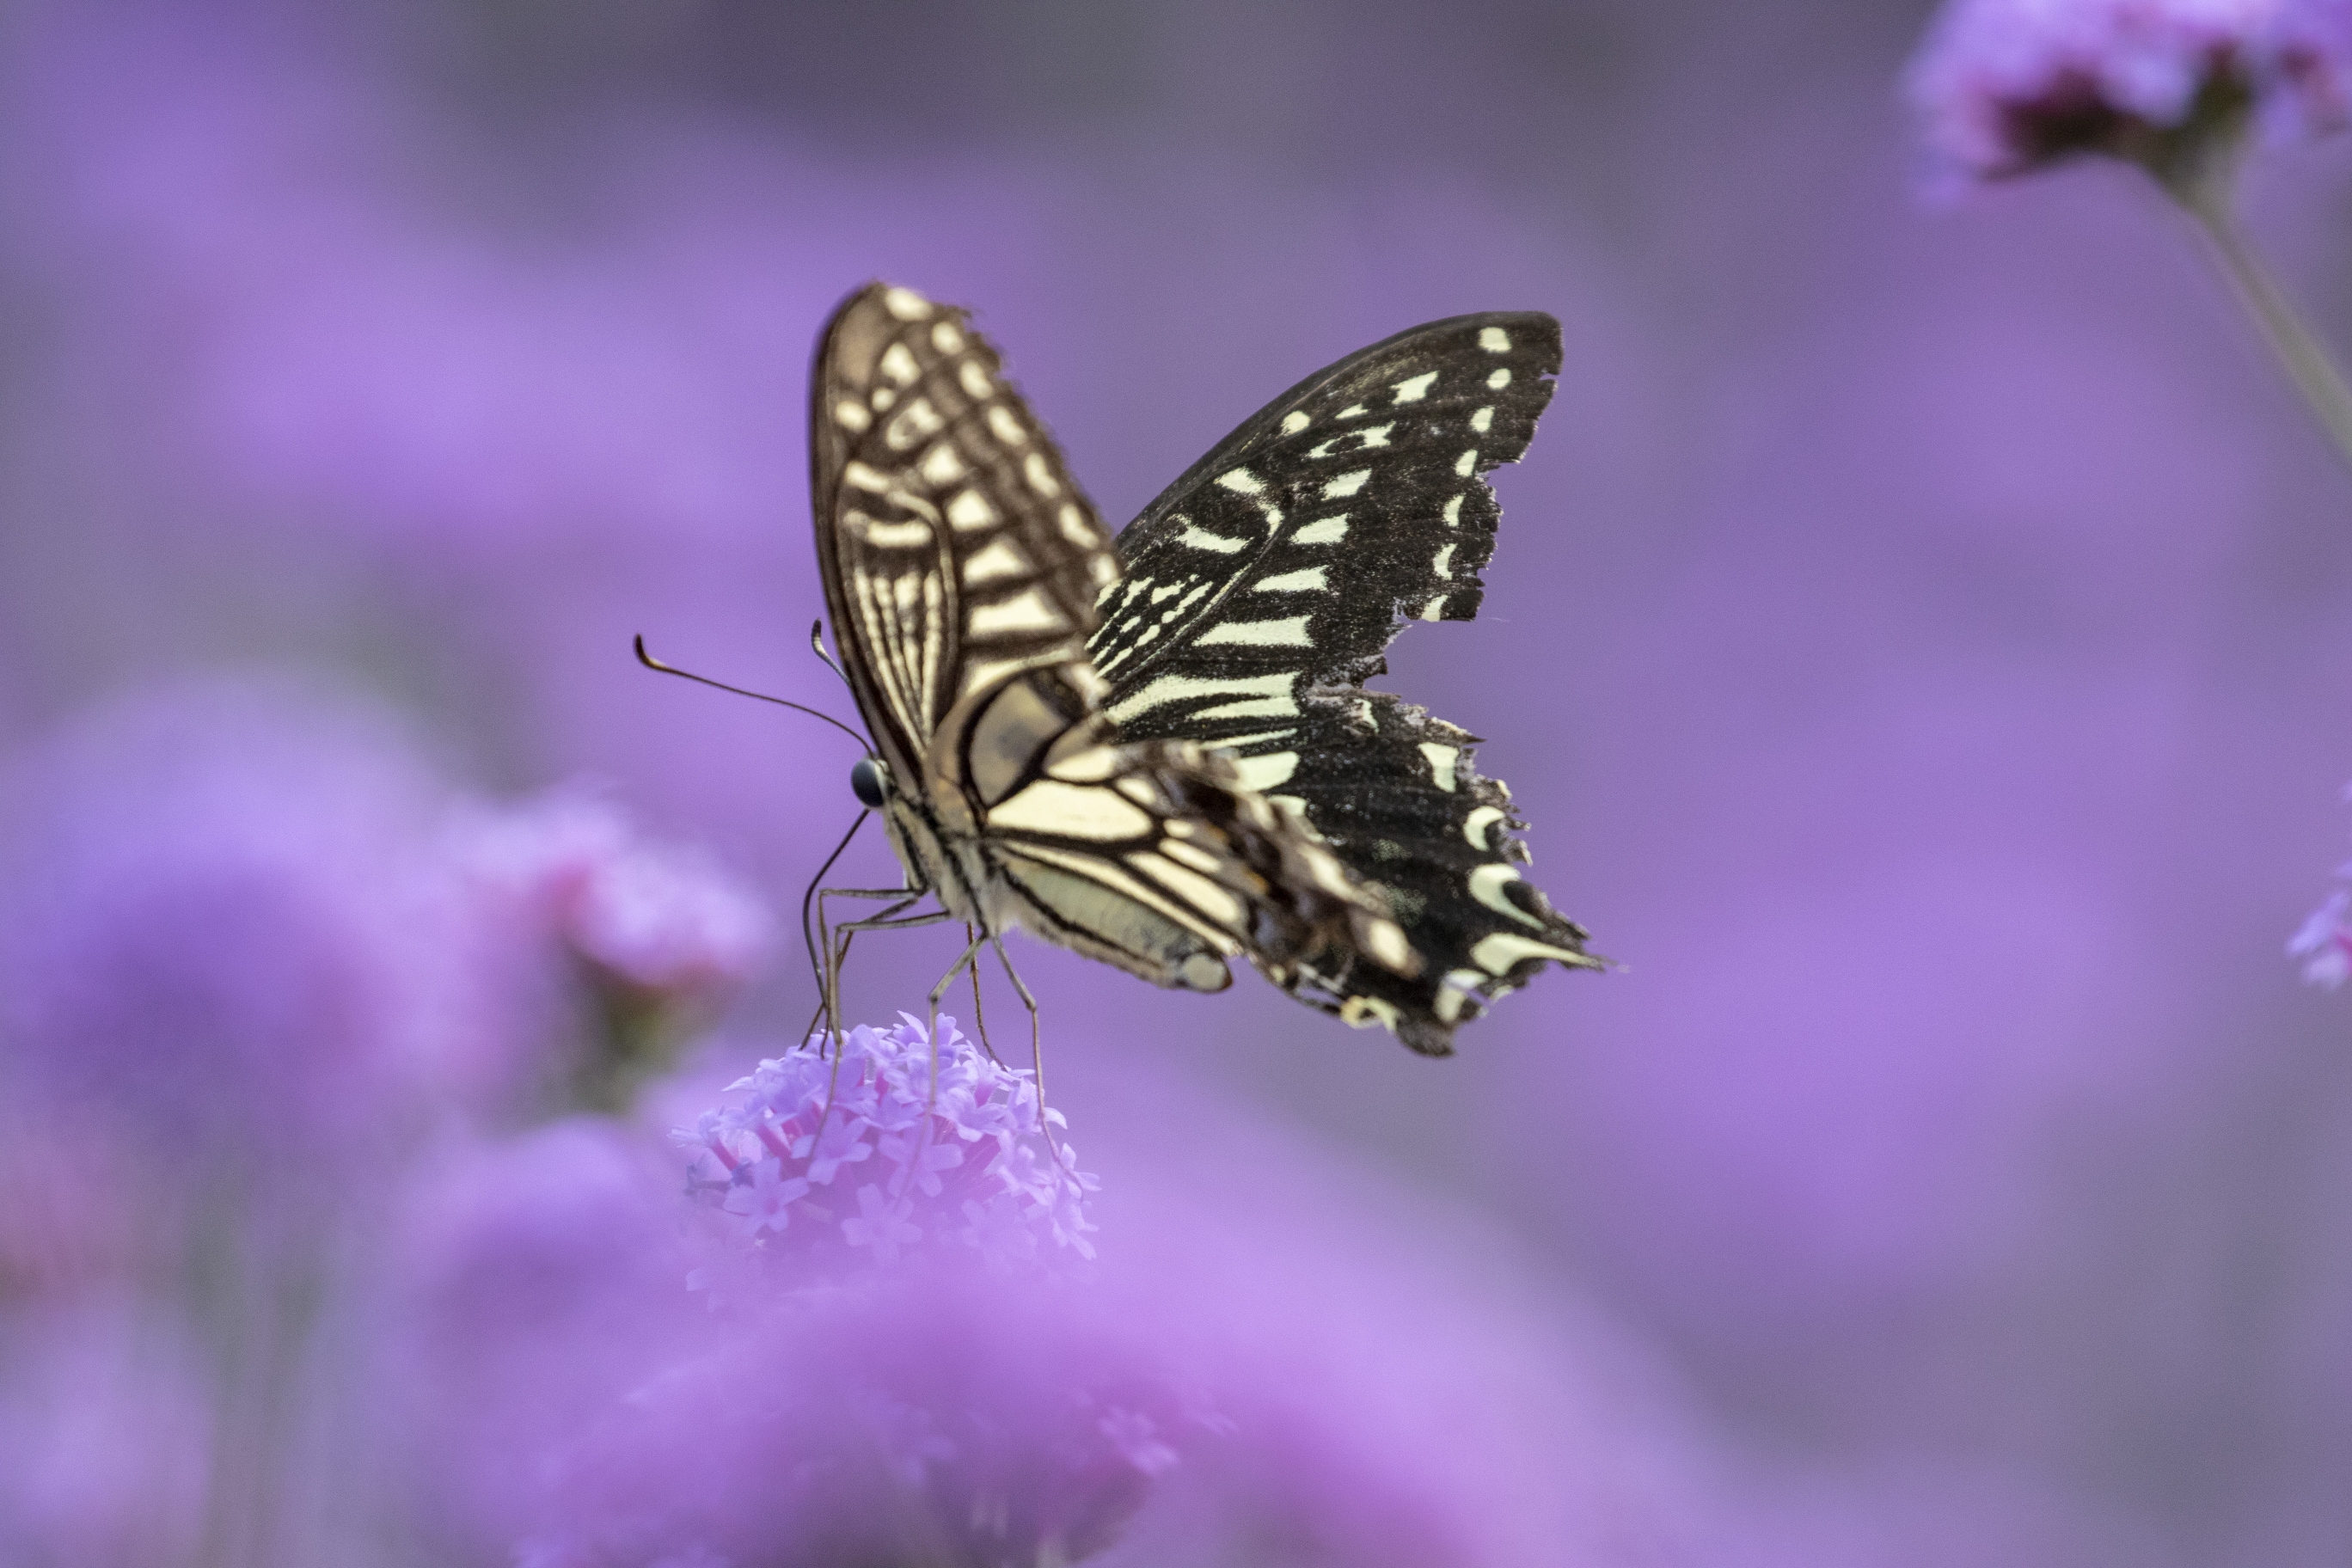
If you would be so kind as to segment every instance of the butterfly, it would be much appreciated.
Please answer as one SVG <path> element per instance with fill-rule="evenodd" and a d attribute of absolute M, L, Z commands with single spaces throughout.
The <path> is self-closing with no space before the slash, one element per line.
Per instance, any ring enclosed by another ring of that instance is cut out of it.
<path fill-rule="evenodd" d="M 938 913 L 841 926 L 839 931 L 961 919 L 979 933 L 949 980 L 1013 927 L 1165 986 L 1222 991 L 1240 956 L 1294 997 L 1356 1026 L 1384 1025 L 1416 1052 L 1448 1055 L 1454 1029 L 1549 965 L 1596 968 L 1583 931 L 1522 876 L 1528 855 L 1507 787 L 1475 770 L 1471 734 L 1364 682 L 1405 620 L 1466 620 L 1477 612 L 1500 510 L 1480 474 L 1523 453 L 1562 360 L 1558 322 L 1538 312 L 1471 315 L 1421 325 L 1346 357 L 1276 398 L 1190 468 L 1114 540 L 966 310 L 877 282 L 840 305 L 818 342 L 810 403 L 813 505 L 820 570 L 841 664 L 873 742 L 852 784 L 882 819 L 907 880 L 903 889 L 826 889 L 871 897 L 937 897 Z"/>

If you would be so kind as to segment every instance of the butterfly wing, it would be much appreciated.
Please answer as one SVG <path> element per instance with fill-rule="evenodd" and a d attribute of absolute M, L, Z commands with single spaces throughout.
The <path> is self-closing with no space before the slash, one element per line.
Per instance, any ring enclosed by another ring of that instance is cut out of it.
<path fill-rule="evenodd" d="M 967 313 L 878 283 L 853 294 L 836 311 L 822 339 L 811 391 L 812 487 L 821 576 L 856 699 L 884 760 L 900 781 L 917 781 L 949 709 L 1016 669 L 1086 664 L 1084 639 L 1096 625 L 1095 599 L 1119 570 L 1106 529 L 1070 478 L 1059 451 L 1003 379 L 995 349 L 970 329 Z"/>
<path fill-rule="evenodd" d="M 1160 984 L 1214 991 L 1230 983 L 1223 958 L 1239 952 L 1282 983 L 1349 971 L 1356 954 L 1409 967 L 1416 962 L 1379 900 L 1363 889 L 1311 835 L 1239 784 L 1233 763 L 1181 741 L 1121 745 L 1098 710 L 1106 689 L 1085 650 L 1099 593 L 1116 584 L 1119 563 L 1097 513 L 966 312 L 877 283 L 846 300 L 822 338 L 811 389 L 813 491 L 821 572 L 845 672 L 892 780 L 885 810 L 900 858 L 958 914 L 1024 929 Z"/>
<path fill-rule="evenodd" d="M 1234 754 L 1242 782 L 1299 811 L 1355 874 L 1381 890 L 1422 962 L 1416 973 L 1364 967 L 1347 990 L 1361 1016 L 1388 1023 L 1414 1049 L 1443 1055 L 1456 1026 L 1551 963 L 1591 967 L 1581 929 L 1557 913 L 1518 870 L 1528 858 L 1507 786 L 1475 771 L 1470 734 L 1363 682 L 1385 670 L 1384 651 L 1405 619 L 1470 619 L 1478 610 L 1500 510 L 1481 474 L 1525 451 L 1562 360 L 1558 322 L 1541 313 L 1491 313 L 1430 322 L 1370 347 L 1309 377 L 1255 415 L 1165 491 L 1118 538 L 1125 575 L 1100 595 L 1101 622 L 1087 647 L 1110 689 L 1105 710 L 1129 739 L 1181 737 Z"/>

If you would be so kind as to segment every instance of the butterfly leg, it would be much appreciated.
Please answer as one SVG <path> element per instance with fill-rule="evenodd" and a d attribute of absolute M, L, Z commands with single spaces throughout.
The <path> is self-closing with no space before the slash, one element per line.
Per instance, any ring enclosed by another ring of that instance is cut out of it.
<path fill-rule="evenodd" d="M 947 990 L 963 971 L 969 968 L 973 971 L 976 997 L 977 994 L 977 955 L 982 946 L 994 940 L 992 934 L 982 931 L 972 938 L 955 963 L 933 988 L 928 998 L 926 1034 L 931 1044 L 931 1076 L 929 1107 L 935 1109 L 939 1073 L 939 1050 L 936 1036 L 938 1007 Z"/>
<path fill-rule="evenodd" d="M 889 922 L 902 910 L 919 900 L 926 889 L 903 888 L 886 889 L 821 888 L 814 890 L 817 931 L 823 955 L 818 964 L 819 1012 L 837 1049 L 839 1026 L 838 985 L 840 965 L 848 947 L 846 937 L 857 929 L 881 929 L 879 922 Z M 898 900 L 870 919 L 836 927 L 831 923 L 824 901 L 832 898 Z"/>
<path fill-rule="evenodd" d="M 994 1051 L 985 1026 L 980 965 L 975 962 L 970 968 L 974 1001 L 973 1020 L 979 1043 L 991 1060 L 1002 1065 L 1002 1060 Z M 968 921 L 965 927 L 968 939 L 976 941 L 979 933 Z"/>
<path fill-rule="evenodd" d="M 1057 1162 L 1069 1168 L 1048 1122 L 1044 1082 L 1040 1011 L 1035 999 L 1017 973 L 1000 938 L 992 932 L 986 934 L 1009 980 L 1028 1013 L 1031 1026 L 1033 1068 L 1039 1101 L 1040 1130 Z"/>
<path fill-rule="evenodd" d="M 943 910 L 907 917 L 898 913 L 924 897 L 924 890 L 891 889 L 820 889 L 816 897 L 818 926 L 825 945 L 824 984 L 819 1008 L 827 1024 L 833 1047 L 832 1067 L 825 1106 L 820 1116 L 817 1133 L 823 1136 L 837 1092 L 839 1069 L 842 1059 L 839 994 L 840 973 L 852 940 L 859 931 L 908 929 L 943 922 L 951 917 Z M 856 898 L 890 898 L 898 900 L 877 915 L 833 927 L 825 909 L 825 899 L 835 896 Z"/>

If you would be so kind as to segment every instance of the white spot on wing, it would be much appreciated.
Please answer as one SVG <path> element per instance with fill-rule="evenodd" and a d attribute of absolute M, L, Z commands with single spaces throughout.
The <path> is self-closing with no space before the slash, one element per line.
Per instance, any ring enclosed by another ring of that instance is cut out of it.
<path fill-rule="evenodd" d="M 901 287 L 891 287 L 883 294 L 883 302 L 892 315 L 902 321 L 910 321 L 921 320 L 931 314 L 932 307 L 929 301 L 916 292 Z"/>
<path fill-rule="evenodd" d="M 934 445 L 924 456 L 918 468 L 919 478 L 936 489 L 942 489 L 963 478 L 969 471 L 952 441 L 942 441 Z"/>
<path fill-rule="evenodd" d="M 845 513 L 845 521 L 852 533 L 865 543 L 878 548 L 899 549 L 929 546 L 934 538 L 930 525 L 920 520 L 889 522 L 875 520 L 859 511 L 851 510 Z"/>
<path fill-rule="evenodd" d="M 987 812 L 991 827 L 1097 840 L 1131 839 L 1147 836 L 1152 832 L 1152 817 L 1109 789 L 1045 780 L 1032 783 Z"/>
<path fill-rule="evenodd" d="M 990 526 L 998 521 L 998 514 L 986 498 L 976 489 L 962 490 L 950 500 L 944 510 L 946 518 L 952 526 L 960 530 L 974 530 Z"/>
<path fill-rule="evenodd" d="M 836 424 L 854 434 L 863 433 L 871 425 L 872 416 L 865 406 L 852 400 L 843 400 L 836 405 L 834 412 Z"/>
<path fill-rule="evenodd" d="M 1493 975 L 1507 975 L 1514 965 L 1530 957 L 1552 959 L 1571 965 L 1594 968 L 1604 967 L 1600 962 L 1570 949 L 1540 942 L 1509 932 L 1495 932 L 1479 941 L 1471 954 L 1473 962 Z"/>
<path fill-rule="evenodd" d="M 1443 519 L 1449 527 L 1459 527 L 1460 512 L 1465 498 L 1462 494 L 1456 494 L 1449 499 L 1443 510 Z"/>
<path fill-rule="evenodd" d="M 1487 379 L 1486 384 L 1490 389 L 1500 390 L 1509 385 L 1512 379 L 1512 371 L 1507 368 L 1500 368 L 1492 373 Z"/>
<path fill-rule="evenodd" d="M 1328 591 L 1328 568 L 1319 565 L 1263 578 L 1252 586 L 1253 591 L 1263 593 L 1315 591 Z"/>
<path fill-rule="evenodd" d="M 969 586 L 981 586 L 1010 578 L 1026 575 L 1031 570 L 1030 563 L 1007 539 L 1000 537 L 966 561 L 962 567 L 962 580 Z"/>
<path fill-rule="evenodd" d="M 1044 596 L 1040 589 L 1033 587 L 1003 602 L 972 605 L 966 619 L 969 633 L 976 638 L 994 636 L 1052 633 L 1066 629 L 1068 622 Z"/>
<path fill-rule="evenodd" d="M 1433 574 L 1441 579 L 1449 577 L 1450 558 L 1455 548 L 1454 543 L 1450 542 L 1440 548 L 1433 561 Z"/>
<path fill-rule="evenodd" d="M 1261 756 L 1239 759 L 1235 763 L 1243 786 L 1262 794 L 1288 782 L 1296 771 L 1300 758 L 1296 752 L 1280 752 Z"/>
<path fill-rule="evenodd" d="M 991 430 L 1000 441 L 1008 446 L 1018 446 L 1025 444 L 1029 438 L 1027 430 L 1003 404 L 992 404 L 987 411 L 986 419 Z"/>
<path fill-rule="evenodd" d="M 1325 499 L 1336 499 L 1354 496 L 1370 477 L 1370 468 L 1364 468 L 1338 476 L 1326 483 L 1321 493 Z"/>
<path fill-rule="evenodd" d="M 1024 461 L 1024 475 L 1031 489 L 1039 495 L 1049 499 L 1061 493 L 1062 487 L 1042 452 L 1031 451 Z"/>
<path fill-rule="evenodd" d="M 1305 454 L 1308 458 L 1322 458 L 1336 455 L 1335 448 L 1347 452 L 1386 447 L 1394 426 L 1391 424 L 1348 432 L 1319 444 Z"/>
<path fill-rule="evenodd" d="M 1296 433 L 1306 428 L 1311 421 L 1305 413 L 1295 410 L 1284 416 L 1281 426 L 1282 432 L 1286 435 Z"/>
<path fill-rule="evenodd" d="M 1507 353 L 1511 347 L 1510 338 L 1503 329 L 1491 326 L 1481 330 L 1478 340 L 1478 347 L 1491 353 Z"/>
<path fill-rule="evenodd" d="M 966 360 L 960 365 L 958 374 L 960 384 L 967 395 L 976 401 L 984 401 L 993 396 L 995 389 L 990 375 L 982 365 L 974 360 Z"/>
<path fill-rule="evenodd" d="M 1216 553 L 1233 553 L 1247 549 L 1252 542 L 1246 540 L 1234 539 L 1206 531 L 1197 525 L 1188 523 L 1185 532 L 1178 537 L 1177 542 L 1197 549 Z"/>
<path fill-rule="evenodd" d="M 1507 864 L 1489 863 L 1474 868 L 1468 879 L 1469 890 L 1477 903 L 1541 930 L 1542 921 L 1509 900 L 1503 889 L 1507 884 L 1521 879 L 1517 868 Z"/>
<path fill-rule="evenodd" d="M 1470 421 L 1470 426 L 1475 433 L 1486 434 L 1492 426 L 1494 410 L 1492 405 L 1479 407 L 1474 414 Z"/>
<path fill-rule="evenodd" d="M 1322 545 L 1337 543 L 1344 538 L 1348 525 L 1348 515 L 1342 513 L 1305 525 L 1292 538 L 1292 542 L 1300 545 Z"/>
<path fill-rule="evenodd" d="M 1371 956 L 1393 972 L 1403 973 L 1411 967 L 1413 956 L 1412 949 L 1402 930 L 1391 921 L 1382 919 L 1369 923 L 1367 945 Z"/>
<path fill-rule="evenodd" d="M 877 494 L 887 493 L 891 487 L 889 478 L 878 470 L 864 463 L 853 460 L 845 465 L 843 471 L 843 479 L 845 483 L 855 488 Z"/>
<path fill-rule="evenodd" d="M 1313 646 L 1306 627 L 1311 616 L 1303 616 L 1249 622 L 1221 622 L 1195 638 L 1196 645 L 1227 645 L 1249 647 Z"/>
<path fill-rule="evenodd" d="M 1430 763 L 1434 781 L 1439 788 L 1450 793 L 1456 787 L 1455 768 L 1460 748 L 1424 741 L 1419 747 Z"/>
<path fill-rule="evenodd" d="M 1293 717 L 1300 710 L 1290 694 L 1297 677 L 1286 671 L 1260 676 L 1226 679 L 1203 679 L 1178 674 L 1161 675 L 1105 710 L 1114 723 L 1122 723 L 1161 706 L 1202 697 L 1225 699 L 1195 713 L 1194 718 Z"/>
<path fill-rule="evenodd" d="M 951 321 L 940 321 L 934 325 L 931 335 L 934 347 L 942 354 L 953 354 L 961 351 L 965 342 L 962 332 Z"/>
<path fill-rule="evenodd" d="M 1489 805 L 1482 805 L 1474 808 L 1465 820 L 1462 831 L 1468 843 L 1483 851 L 1491 850 L 1494 847 L 1489 840 L 1488 829 L 1506 816 L 1502 809 Z"/>
<path fill-rule="evenodd" d="M 1245 468 L 1236 468 L 1219 475 L 1214 482 L 1220 486 L 1244 495 L 1255 496 L 1264 491 L 1264 481 Z"/>
<path fill-rule="evenodd" d="M 918 363 L 904 343 L 894 342 L 880 358 L 878 368 L 881 374 L 898 384 L 904 385 L 916 380 L 919 373 Z"/>
<path fill-rule="evenodd" d="M 907 405 L 891 421 L 885 433 L 886 443 L 894 450 L 908 450 L 942 428 L 945 425 L 928 398 L 918 397 Z"/>
<path fill-rule="evenodd" d="M 1394 402 L 1399 405 L 1423 400 L 1440 373 L 1435 370 L 1410 378 L 1394 384 Z"/>
<path fill-rule="evenodd" d="M 1475 447 L 1465 451 L 1457 460 L 1454 469 L 1457 476 L 1469 477 L 1473 472 L 1478 454 Z"/>

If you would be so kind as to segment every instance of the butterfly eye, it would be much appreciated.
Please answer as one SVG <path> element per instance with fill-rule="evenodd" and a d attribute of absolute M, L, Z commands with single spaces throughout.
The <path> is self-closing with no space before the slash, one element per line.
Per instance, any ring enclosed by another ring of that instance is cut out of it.
<path fill-rule="evenodd" d="M 879 759 L 870 755 L 860 759 L 854 766 L 851 774 L 852 788 L 857 799 L 869 809 L 880 809 L 885 805 L 887 775 L 887 769 Z"/>

